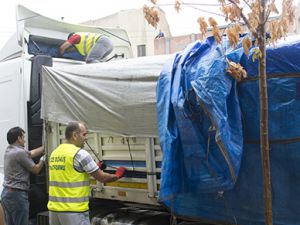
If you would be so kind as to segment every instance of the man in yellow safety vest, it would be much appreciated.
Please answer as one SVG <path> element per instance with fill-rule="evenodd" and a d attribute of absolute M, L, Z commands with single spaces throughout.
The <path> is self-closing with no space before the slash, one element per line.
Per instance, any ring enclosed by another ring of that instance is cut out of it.
<path fill-rule="evenodd" d="M 113 48 L 113 44 L 112 43 L 107 36 L 99 34 L 93 33 L 81 32 L 77 32 L 75 33 L 71 33 L 68 35 L 68 39 L 59 47 L 59 53 L 62 57 L 64 53 L 69 47 L 74 46 L 77 50 L 85 59 L 86 63 L 94 63 L 99 62 L 112 52 Z"/>
<path fill-rule="evenodd" d="M 104 173 L 99 167 L 87 151 L 83 149 L 84 145 L 88 138 L 88 132 L 84 123 L 80 122 L 72 122 L 67 125 L 65 133 L 66 143 L 60 144 L 52 153 L 49 159 L 49 200 L 48 204 L 50 225 L 90 225 L 88 207 L 89 202 L 90 180 L 90 175 L 100 182 L 113 182 L 123 177 L 125 172 L 125 167 L 119 167 L 114 174 Z"/>

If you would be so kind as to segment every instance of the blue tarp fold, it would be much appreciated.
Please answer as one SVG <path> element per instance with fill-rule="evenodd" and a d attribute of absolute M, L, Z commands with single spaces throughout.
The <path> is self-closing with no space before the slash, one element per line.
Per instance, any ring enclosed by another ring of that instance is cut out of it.
<path fill-rule="evenodd" d="M 242 154 L 243 140 L 240 110 L 236 90 L 236 82 L 226 74 L 226 60 L 220 46 L 215 43 L 213 38 L 208 38 L 204 43 L 197 42 L 187 47 L 182 53 L 175 56 L 172 64 L 168 63 L 162 72 L 157 87 L 157 105 L 159 122 L 159 137 L 165 157 L 173 157 L 164 160 L 163 177 L 162 190 L 165 186 L 174 188 L 173 193 L 185 191 L 204 192 L 210 192 L 223 191 L 232 188 L 237 178 Z M 228 57 L 235 61 L 239 61 L 242 51 L 231 51 Z M 175 151 L 167 154 L 164 151 Z"/>

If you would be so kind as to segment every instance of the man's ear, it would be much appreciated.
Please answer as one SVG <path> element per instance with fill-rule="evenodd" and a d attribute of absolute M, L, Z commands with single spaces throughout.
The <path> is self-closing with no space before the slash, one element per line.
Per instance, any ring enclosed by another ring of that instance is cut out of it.
<path fill-rule="evenodd" d="M 22 142 L 22 136 L 18 136 L 16 141 L 19 143 Z"/>
<path fill-rule="evenodd" d="M 71 138 L 73 141 L 77 140 L 77 133 L 75 132 L 73 132 L 71 136 Z"/>

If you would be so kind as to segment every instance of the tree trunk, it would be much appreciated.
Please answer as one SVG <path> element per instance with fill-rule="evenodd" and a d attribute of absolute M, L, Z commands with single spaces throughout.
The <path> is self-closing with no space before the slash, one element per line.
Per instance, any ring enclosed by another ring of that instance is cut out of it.
<path fill-rule="evenodd" d="M 270 163 L 269 149 L 268 128 L 268 97 L 267 90 L 266 67 L 266 40 L 265 42 L 266 32 L 265 23 L 262 21 L 265 21 L 266 9 L 266 4 L 265 0 L 261 0 L 261 9 L 260 18 L 261 24 L 258 31 L 258 43 L 261 54 L 262 54 L 259 61 L 259 80 L 260 102 L 260 141 L 261 155 L 263 175 L 264 192 L 265 212 L 265 219 L 266 225 L 273 225 L 272 210 L 272 201 L 271 186 Z"/>

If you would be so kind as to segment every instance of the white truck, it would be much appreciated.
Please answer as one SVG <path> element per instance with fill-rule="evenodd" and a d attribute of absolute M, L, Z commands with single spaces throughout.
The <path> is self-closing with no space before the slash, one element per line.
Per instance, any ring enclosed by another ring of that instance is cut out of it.
<path fill-rule="evenodd" d="M 3 173 L 3 152 L 7 145 L 6 136 L 8 129 L 14 126 L 20 126 L 26 130 L 26 143 L 29 150 L 45 143 L 47 155 L 63 141 L 65 124 L 70 121 L 77 120 L 84 121 L 91 132 L 89 136 L 89 146 L 85 147 L 96 160 L 104 160 L 107 165 L 107 172 L 114 172 L 116 166 L 125 166 L 128 172 L 124 178 L 118 182 L 102 184 L 91 179 L 91 216 L 94 222 L 119 210 L 119 219 L 132 221 L 140 219 L 141 223 L 145 221 L 156 221 L 155 224 L 164 223 L 168 220 L 168 215 L 161 211 L 157 211 L 153 214 L 145 211 L 115 208 L 115 202 L 122 206 L 126 203 L 142 204 L 146 207 L 152 206 L 156 209 L 160 209 L 157 200 L 162 156 L 157 137 L 155 100 L 155 89 L 158 76 L 167 56 L 150 57 L 133 59 L 129 40 L 125 31 L 117 28 L 106 28 L 90 27 L 65 23 L 47 18 L 20 5 L 17 8 L 17 32 L 7 43 L 0 53 L 0 163 L 0 173 Z M 58 57 L 57 50 L 59 45 L 65 41 L 68 33 L 76 31 L 103 33 L 111 39 L 114 45 L 114 51 L 106 58 L 109 62 L 86 65 L 74 50 L 67 53 L 64 58 Z M 47 196 L 47 171 L 43 171 L 40 176 L 33 176 L 31 180 L 32 187 L 30 201 L 30 217 L 35 218 L 38 214 L 37 225 L 48 224 L 47 214 L 39 212 L 46 210 Z M 105 211 L 100 205 L 105 202 Z M 96 217 L 98 211 L 102 212 L 101 216 Z"/>

